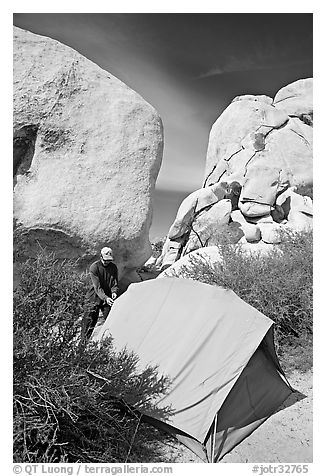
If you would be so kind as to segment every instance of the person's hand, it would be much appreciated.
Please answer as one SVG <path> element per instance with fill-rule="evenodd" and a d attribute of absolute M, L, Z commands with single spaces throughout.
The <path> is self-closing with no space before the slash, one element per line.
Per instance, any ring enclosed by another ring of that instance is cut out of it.
<path fill-rule="evenodd" d="M 112 298 L 114 301 L 117 297 L 117 294 L 116 293 L 112 293 Z"/>
<path fill-rule="evenodd" d="M 114 300 L 112 298 L 108 297 L 107 296 L 106 301 L 109 306 L 112 306 L 114 302 Z"/>

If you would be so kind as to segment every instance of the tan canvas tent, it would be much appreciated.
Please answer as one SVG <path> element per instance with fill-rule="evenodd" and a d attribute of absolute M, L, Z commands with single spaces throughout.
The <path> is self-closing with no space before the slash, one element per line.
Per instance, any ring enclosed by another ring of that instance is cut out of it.
<path fill-rule="evenodd" d="M 171 406 L 172 414 L 167 421 L 160 420 L 150 415 L 143 415 L 147 421 L 173 434 L 205 462 L 217 462 L 268 418 L 290 394 L 292 390 L 284 377 L 275 352 L 273 336 L 273 321 L 242 300 L 230 290 L 180 278 L 164 278 L 130 285 L 126 293 L 119 297 L 95 339 L 101 339 L 112 334 L 116 349 L 128 348 L 139 356 L 139 366 L 144 367 L 151 365 L 158 366 L 159 371 L 171 379 L 169 390 L 157 403 L 159 407 Z"/>

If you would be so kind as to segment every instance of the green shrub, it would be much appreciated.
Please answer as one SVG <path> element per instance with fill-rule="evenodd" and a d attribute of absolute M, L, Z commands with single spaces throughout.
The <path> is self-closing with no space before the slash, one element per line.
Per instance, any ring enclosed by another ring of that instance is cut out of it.
<path fill-rule="evenodd" d="M 180 271 L 183 277 L 195 279 L 208 284 L 217 285 L 232 289 L 238 296 L 276 322 L 276 333 L 278 340 L 290 336 L 306 336 L 312 333 L 313 295 L 313 252 L 312 247 L 313 243 L 312 232 L 303 232 L 301 233 L 289 233 L 283 237 L 284 241 L 278 246 L 280 252 L 271 251 L 266 255 L 248 255 L 238 246 L 224 245 L 219 247 L 222 258 L 221 263 L 212 266 L 196 257 L 191 257 L 190 266 L 183 266 Z"/>
<path fill-rule="evenodd" d="M 295 370 L 299 370 L 301 372 L 305 372 L 309 370 L 313 367 L 313 340 L 312 335 L 306 335 L 298 337 L 291 336 L 287 336 L 287 339 L 282 339 L 278 346 L 277 350 L 279 359 L 282 367 L 285 372 L 291 372 Z"/>
<path fill-rule="evenodd" d="M 164 237 L 155 239 L 151 244 L 152 248 L 152 255 L 156 258 L 157 258 L 161 255 L 164 244 L 167 238 L 165 235 Z"/>
<path fill-rule="evenodd" d="M 313 184 L 307 184 L 303 185 L 300 185 L 296 187 L 295 192 L 303 196 L 307 196 L 313 199 Z"/>
<path fill-rule="evenodd" d="M 155 399 L 164 393 L 168 383 L 167 378 L 159 377 L 155 368 L 148 368 L 143 371 L 137 371 L 137 356 L 124 352 L 115 353 L 111 339 L 106 339 L 102 344 L 90 343 L 86 346 L 79 344 L 81 318 L 85 310 L 84 296 L 89 283 L 86 275 L 78 275 L 73 262 L 57 262 L 54 257 L 43 252 L 34 260 L 30 260 L 22 264 L 20 284 L 14 294 L 14 444 L 14 461 L 20 462 L 139 462 L 162 460 L 157 442 L 162 436 L 158 431 L 142 422 L 138 410 L 145 410 L 153 415 L 168 414 L 169 409 L 159 411 L 155 406 Z"/>

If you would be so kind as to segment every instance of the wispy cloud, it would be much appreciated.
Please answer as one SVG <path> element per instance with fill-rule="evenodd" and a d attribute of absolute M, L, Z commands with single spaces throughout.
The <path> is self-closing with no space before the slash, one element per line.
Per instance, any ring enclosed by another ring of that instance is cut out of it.
<path fill-rule="evenodd" d="M 266 70 L 273 69 L 284 66 L 288 66 L 302 65 L 310 63 L 312 61 L 309 59 L 301 59 L 289 61 L 285 60 L 281 61 L 280 60 L 263 64 L 258 63 L 253 61 L 249 61 L 233 58 L 231 58 L 229 63 L 225 65 L 221 66 L 217 66 L 201 74 L 194 78 L 196 80 L 207 78 L 212 76 L 219 75 L 236 72 L 252 71 L 259 70 Z"/>
<path fill-rule="evenodd" d="M 235 54 L 230 53 L 223 55 L 219 54 L 216 60 L 216 64 L 212 67 L 196 76 L 194 79 L 202 79 L 217 75 L 235 72 L 262 70 L 267 70 L 285 66 L 291 66 L 307 64 L 312 61 L 311 57 L 301 56 L 301 48 L 297 41 L 289 38 L 287 42 L 283 44 L 272 40 L 261 41 L 259 45 L 247 45 L 246 51 L 239 51 Z"/>

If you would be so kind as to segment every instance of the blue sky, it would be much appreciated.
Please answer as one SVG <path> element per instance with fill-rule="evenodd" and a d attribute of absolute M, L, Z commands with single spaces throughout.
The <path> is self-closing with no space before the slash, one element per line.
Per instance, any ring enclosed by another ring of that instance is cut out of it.
<path fill-rule="evenodd" d="M 150 236 L 154 238 L 165 235 L 183 198 L 202 185 L 209 131 L 213 123 L 235 96 L 243 94 L 265 94 L 273 96 L 283 86 L 298 79 L 312 76 L 312 14 L 287 13 L 249 13 L 235 14 L 209 13 L 180 14 L 102 13 L 14 13 L 14 24 L 29 31 L 54 38 L 71 47 L 113 74 L 140 94 L 157 109 L 163 120 L 165 140 L 163 162 L 157 182 L 154 200 L 154 216 Z"/>

